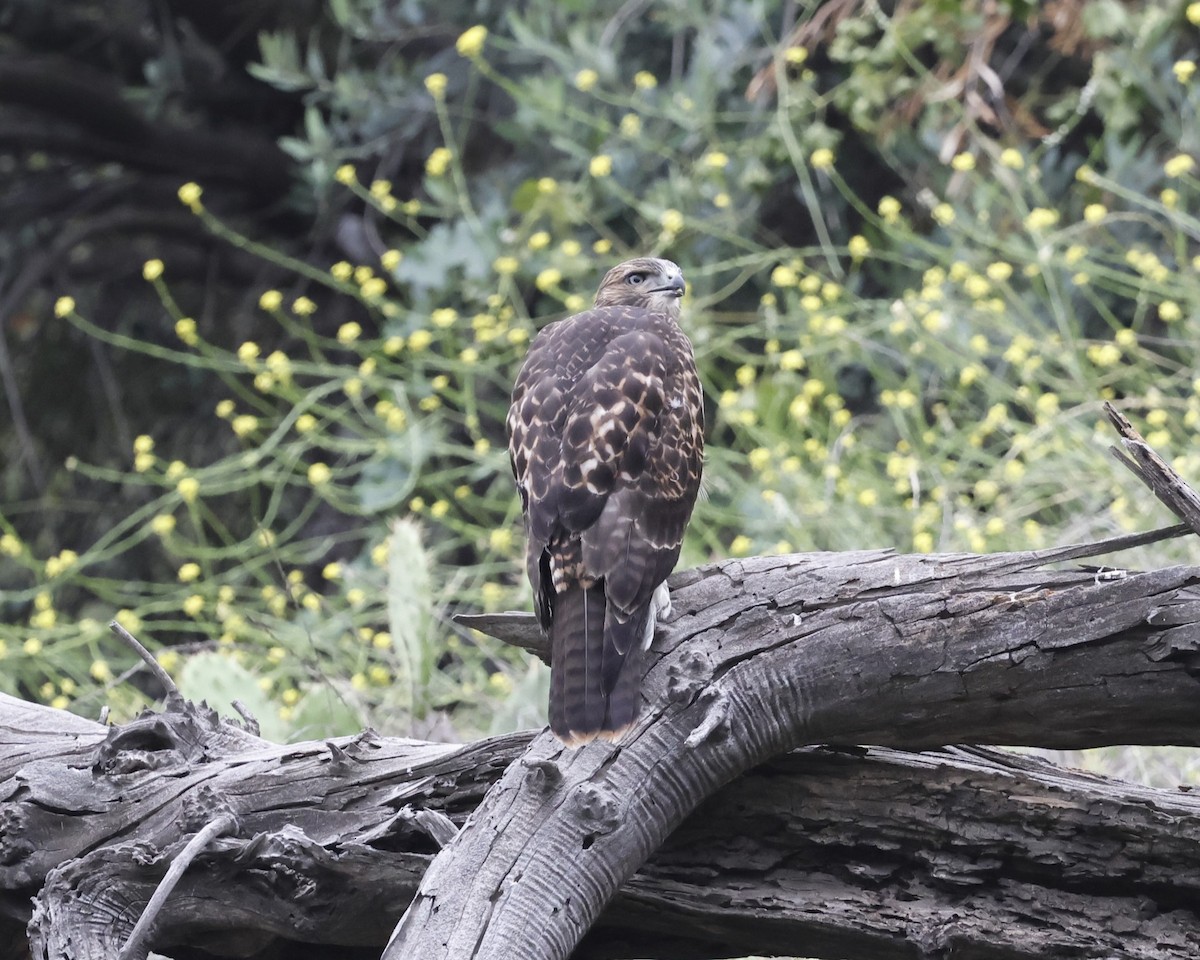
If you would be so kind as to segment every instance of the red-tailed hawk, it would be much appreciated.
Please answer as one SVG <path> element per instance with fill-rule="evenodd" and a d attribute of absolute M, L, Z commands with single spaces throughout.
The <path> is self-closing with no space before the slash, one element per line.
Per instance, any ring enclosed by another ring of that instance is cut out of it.
<path fill-rule="evenodd" d="M 539 620 L 551 641 L 550 727 L 569 746 L 600 737 L 613 739 L 635 720 L 639 709 L 640 651 L 649 645 L 658 616 L 670 611 L 665 580 L 674 567 L 700 485 L 703 447 L 702 395 L 691 344 L 677 322 L 686 282 L 677 264 L 658 258 L 637 258 L 613 267 L 602 280 L 592 309 L 548 325 L 534 339 L 516 381 L 507 420 L 511 463 L 521 498 L 528 542 L 527 567 Z"/>

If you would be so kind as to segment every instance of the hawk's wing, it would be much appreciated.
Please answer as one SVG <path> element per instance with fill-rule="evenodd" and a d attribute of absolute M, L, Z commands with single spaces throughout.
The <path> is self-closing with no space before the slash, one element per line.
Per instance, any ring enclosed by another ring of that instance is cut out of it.
<path fill-rule="evenodd" d="M 534 341 L 517 380 L 508 420 L 512 464 L 523 506 L 529 539 L 528 566 L 542 626 L 551 634 L 553 666 L 551 724 L 564 739 L 585 738 L 626 726 L 637 713 L 636 667 L 626 665 L 626 654 L 653 630 L 651 597 L 675 564 L 699 486 L 702 453 L 703 407 L 690 343 L 673 320 L 637 307 L 604 307 L 580 314 L 547 327 Z M 618 691 L 619 681 L 628 674 L 629 681 Z"/>

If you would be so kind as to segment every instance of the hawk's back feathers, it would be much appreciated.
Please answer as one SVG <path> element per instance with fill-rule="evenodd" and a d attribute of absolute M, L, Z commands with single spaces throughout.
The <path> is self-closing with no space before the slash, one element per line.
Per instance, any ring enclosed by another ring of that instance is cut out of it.
<path fill-rule="evenodd" d="M 528 538 L 527 565 L 540 621 L 552 640 L 551 727 L 568 743 L 614 733 L 637 717 L 639 676 L 636 652 L 654 627 L 653 595 L 675 564 L 700 483 L 703 418 L 702 397 L 690 344 L 677 322 L 684 282 L 677 266 L 667 261 L 644 257 L 613 267 L 600 286 L 595 308 L 549 325 L 534 339 L 515 386 L 507 422 L 513 470 L 521 496 Z"/>

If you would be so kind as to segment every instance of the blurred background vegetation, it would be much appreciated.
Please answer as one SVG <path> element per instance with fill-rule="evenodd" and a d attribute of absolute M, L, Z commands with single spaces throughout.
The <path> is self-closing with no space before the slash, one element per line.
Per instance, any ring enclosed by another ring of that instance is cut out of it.
<path fill-rule="evenodd" d="M 0 33 L 0 690 L 94 716 L 105 702 L 125 718 L 159 693 L 105 626 L 114 616 L 155 651 L 188 696 L 244 701 L 273 739 L 302 738 L 374 726 L 385 732 L 457 739 L 544 722 L 545 668 L 450 623 L 456 610 L 527 608 L 519 513 L 503 446 L 507 392 L 529 339 L 544 321 L 584 307 L 604 269 L 631 254 L 662 254 L 682 264 L 691 287 L 684 307 L 709 402 L 708 497 L 698 507 L 681 564 L 732 555 L 887 546 L 915 552 L 1025 549 L 1165 525 L 1173 520 L 1109 456 L 1099 403 L 1114 398 L 1186 477 L 1199 480 L 1200 182 L 1197 178 L 1200 3 L 1087 0 L 936 2 L 720 0 L 535 1 L 283 0 L 2 0 Z M 1181 540 L 1115 561 L 1146 565 L 1200 561 L 1200 544 Z M 1142 753 L 1121 769 L 1153 776 Z"/>

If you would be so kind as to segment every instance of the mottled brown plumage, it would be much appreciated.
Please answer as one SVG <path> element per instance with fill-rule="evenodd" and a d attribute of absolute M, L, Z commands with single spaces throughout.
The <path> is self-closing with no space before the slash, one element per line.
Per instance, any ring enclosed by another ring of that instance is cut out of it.
<path fill-rule="evenodd" d="M 522 504 L 528 541 L 527 567 L 540 623 L 551 639 L 550 725 L 569 745 L 618 734 L 636 718 L 639 706 L 640 652 L 650 640 L 659 610 L 666 603 L 664 582 L 674 566 L 699 488 L 703 447 L 703 405 L 691 344 L 677 323 L 684 282 L 677 265 L 657 258 L 637 258 L 614 267 L 602 280 L 592 309 L 546 326 L 534 340 L 516 381 L 507 422 L 511 461 Z"/>

